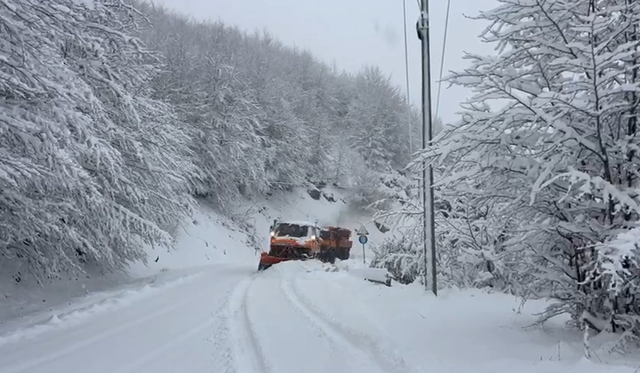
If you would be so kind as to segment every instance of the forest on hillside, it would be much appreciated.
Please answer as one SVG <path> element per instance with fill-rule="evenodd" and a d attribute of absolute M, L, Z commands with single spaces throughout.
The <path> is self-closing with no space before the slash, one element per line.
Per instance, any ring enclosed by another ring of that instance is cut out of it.
<path fill-rule="evenodd" d="M 408 123 L 410 110 L 404 96 L 377 67 L 366 66 L 358 73 L 346 73 L 320 62 L 307 51 L 286 47 L 266 33 L 249 34 L 221 23 L 198 22 L 146 2 L 117 0 L 13 0 L 0 2 L 0 199 L 1 223 L 0 266 L 44 282 L 63 273 L 97 269 L 104 271 L 123 269 L 132 261 L 145 260 L 141 243 L 171 248 L 177 227 L 199 199 L 207 199 L 224 212 L 237 200 L 262 197 L 270 191 L 324 181 L 355 189 L 353 204 L 365 205 L 376 198 L 374 187 L 382 176 L 410 162 Z M 411 118 L 419 118 L 414 108 Z"/>

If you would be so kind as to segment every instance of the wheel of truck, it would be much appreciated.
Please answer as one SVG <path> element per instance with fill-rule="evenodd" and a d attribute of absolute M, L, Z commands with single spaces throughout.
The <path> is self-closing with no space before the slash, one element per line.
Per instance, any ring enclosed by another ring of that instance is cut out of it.
<path fill-rule="evenodd" d="M 346 260 L 350 258 L 350 250 L 348 249 L 343 249 L 343 260 Z"/>
<path fill-rule="evenodd" d="M 338 248 L 336 251 L 336 257 L 341 260 L 344 260 L 348 258 L 348 256 L 346 256 L 347 252 L 342 248 Z"/>
<path fill-rule="evenodd" d="M 325 253 L 326 257 L 326 261 L 334 265 L 336 257 L 336 253 L 334 250 L 330 249 Z"/>
<path fill-rule="evenodd" d="M 341 248 L 337 248 L 339 249 L 336 249 L 336 257 L 341 260 L 344 260 L 344 253 L 342 249 Z"/>
<path fill-rule="evenodd" d="M 326 249 L 326 250 L 318 252 L 317 255 L 317 259 L 321 261 L 322 262 L 328 262 L 333 264 L 335 261 L 335 256 L 336 258 L 335 252 L 331 249 Z"/>

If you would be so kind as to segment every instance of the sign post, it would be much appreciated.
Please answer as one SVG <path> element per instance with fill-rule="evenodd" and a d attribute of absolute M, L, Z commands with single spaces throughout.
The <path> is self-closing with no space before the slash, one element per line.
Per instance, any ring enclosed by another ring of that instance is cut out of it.
<path fill-rule="evenodd" d="M 365 256 L 365 245 L 368 241 L 368 237 L 365 235 L 360 235 L 358 239 L 361 244 L 362 244 L 363 258 L 363 263 L 366 263 Z"/>
<path fill-rule="evenodd" d="M 364 226 L 365 225 L 361 225 L 361 226 L 357 231 L 356 229 L 356 234 L 358 234 L 358 242 L 362 244 L 363 256 L 363 264 L 366 264 L 365 251 L 365 246 L 368 241 L 368 235 L 369 233 Z"/>

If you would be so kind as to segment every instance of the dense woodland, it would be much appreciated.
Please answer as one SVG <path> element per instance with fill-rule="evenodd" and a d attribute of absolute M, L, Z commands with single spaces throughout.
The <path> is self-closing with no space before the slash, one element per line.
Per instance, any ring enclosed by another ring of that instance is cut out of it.
<path fill-rule="evenodd" d="M 200 23 L 147 3 L 118 0 L 12 0 L 0 2 L 0 192 L 0 266 L 44 281 L 70 271 L 123 269 L 133 260 L 145 260 L 140 243 L 171 247 L 178 224 L 191 212 L 196 199 L 207 199 L 225 212 L 239 199 L 258 198 L 275 189 L 287 189 L 321 181 L 353 188 L 353 202 L 363 206 L 375 198 L 380 176 L 409 163 L 408 108 L 405 98 L 377 67 L 365 67 L 354 75 L 323 64 L 306 51 L 287 48 L 266 33 L 247 34 L 220 23 Z"/>
<path fill-rule="evenodd" d="M 640 3 L 633 0 L 502 1 L 500 6 L 477 17 L 488 25 L 483 37 L 498 48 L 487 55 L 468 55 L 469 68 L 449 75 L 448 82 L 470 88 L 475 94 L 458 121 L 446 125 L 429 148 L 413 158 L 409 151 L 408 120 L 419 122 L 416 108 L 409 109 L 404 96 L 377 67 L 364 67 L 359 73 L 348 73 L 318 61 L 311 53 L 286 47 L 266 33 L 247 34 L 221 23 L 196 22 L 147 3 L 118 0 L 0 0 L 0 213 L 0 266 L 30 274 L 43 281 L 69 271 L 122 269 L 133 260 L 144 260 L 141 243 L 171 247 L 177 227 L 199 199 L 208 199 L 224 212 L 234 201 L 261 197 L 274 190 L 324 181 L 353 189 L 353 205 L 379 210 L 378 219 L 404 233 L 378 247 L 374 265 L 388 268 L 403 282 L 421 281 L 424 274 L 422 247 L 422 208 L 414 175 L 419 175 L 422 161 L 435 167 L 439 281 L 441 286 L 486 287 L 524 297 L 554 299 L 541 320 L 568 312 L 573 326 L 594 331 L 621 332 L 619 349 L 637 344 L 640 331 L 638 248 L 639 174 L 637 119 L 640 96 Z"/>

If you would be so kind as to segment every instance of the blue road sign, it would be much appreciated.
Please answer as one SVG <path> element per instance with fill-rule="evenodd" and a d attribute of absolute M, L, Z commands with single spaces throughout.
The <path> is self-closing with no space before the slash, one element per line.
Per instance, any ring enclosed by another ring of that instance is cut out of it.
<path fill-rule="evenodd" d="M 364 245 L 365 244 L 369 241 L 368 240 L 367 236 L 363 235 L 360 235 L 358 239 L 360 243 Z"/>

